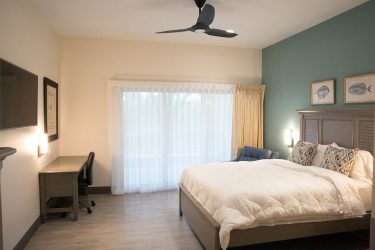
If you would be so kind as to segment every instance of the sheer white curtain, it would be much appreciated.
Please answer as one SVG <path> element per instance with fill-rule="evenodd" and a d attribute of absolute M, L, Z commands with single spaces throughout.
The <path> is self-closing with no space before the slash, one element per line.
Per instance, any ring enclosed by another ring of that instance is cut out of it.
<path fill-rule="evenodd" d="M 112 165 L 112 194 L 119 194 L 130 192 L 146 192 L 171 189 L 177 188 L 182 170 L 191 165 L 196 164 L 229 160 L 231 155 L 232 111 L 232 85 L 214 84 L 194 84 L 178 83 L 180 84 L 110 81 L 110 142 L 111 146 L 110 150 Z"/>

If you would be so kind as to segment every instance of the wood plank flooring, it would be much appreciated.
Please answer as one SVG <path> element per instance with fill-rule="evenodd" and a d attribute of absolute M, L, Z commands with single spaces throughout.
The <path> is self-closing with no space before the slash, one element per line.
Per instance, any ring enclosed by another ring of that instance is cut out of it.
<path fill-rule="evenodd" d="M 178 194 L 174 191 L 166 192 L 144 194 L 135 194 L 119 196 L 103 195 L 90 195 L 90 199 L 94 199 L 97 205 L 93 209 L 91 216 L 83 211 L 79 213 L 79 221 L 73 222 L 68 220 L 48 222 L 40 227 L 25 249 L 99 249 L 103 250 L 126 249 L 132 250 L 141 249 L 176 249 L 187 250 L 202 249 L 187 225 L 178 215 Z"/>
<path fill-rule="evenodd" d="M 93 214 L 89 215 L 85 211 L 79 212 L 79 219 L 76 223 L 62 217 L 42 224 L 25 248 L 29 250 L 41 249 L 45 250 L 54 249 L 72 249 L 113 250 L 118 249 L 135 250 L 152 249 L 201 250 L 202 248 L 185 221 L 178 216 L 178 191 L 173 191 L 142 194 L 133 194 L 120 196 L 104 195 L 90 195 L 90 199 L 94 199 L 97 205 L 93 209 Z M 283 249 L 303 250 L 310 249 L 324 249 L 357 250 L 368 249 L 368 232 L 352 233 L 318 237 L 265 244 L 249 247 L 237 248 L 254 250 Z"/>

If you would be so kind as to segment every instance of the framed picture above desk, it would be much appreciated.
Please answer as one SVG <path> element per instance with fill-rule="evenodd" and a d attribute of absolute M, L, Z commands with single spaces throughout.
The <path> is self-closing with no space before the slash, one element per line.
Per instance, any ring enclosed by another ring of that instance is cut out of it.
<path fill-rule="evenodd" d="M 59 135 L 58 130 L 58 84 L 55 82 L 45 77 L 44 80 L 44 119 L 45 133 L 47 133 L 49 142 L 53 141 L 58 139 Z"/>
<path fill-rule="evenodd" d="M 78 176 L 87 161 L 87 156 L 60 156 L 51 163 L 42 169 L 39 173 L 40 197 L 40 206 L 42 223 L 46 222 L 47 214 L 49 213 L 68 212 L 72 212 L 72 216 L 73 220 L 77 220 L 79 207 L 78 202 Z M 48 203 L 51 198 L 58 198 L 60 197 L 72 197 L 72 206 L 59 208 L 49 207 Z"/>

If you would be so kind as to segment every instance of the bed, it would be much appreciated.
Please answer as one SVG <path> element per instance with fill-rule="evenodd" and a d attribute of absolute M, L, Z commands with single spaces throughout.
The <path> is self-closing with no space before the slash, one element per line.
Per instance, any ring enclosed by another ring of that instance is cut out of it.
<path fill-rule="evenodd" d="M 368 229 L 370 224 L 371 194 L 371 187 L 363 186 L 359 183 L 345 181 L 336 173 L 322 169 L 305 167 L 282 160 L 264 160 L 259 162 L 249 163 L 225 163 L 206 165 L 203 171 L 195 171 L 193 167 L 183 174 L 180 185 L 180 216 L 184 216 L 193 231 L 203 246 L 208 250 L 247 245 L 340 232 Z M 374 153 L 374 109 L 345 109 L 323 110 L 299 110 L 301 125 L 301 138 L 305 141 L 322 144 L 329 144 L 335 142 L 341 146 L 349 148 L 359 148 Z M 262 189 L 267 189 L 270 185 L 255 184 L 257 178 L 262 178 L 262 168 L 264 172 L 273 173 L 266 177 L 272 180 L 276 188 L 263 191 L 272 194 L 267 200 L 262 200 Z M 282 203 L 284 198 L 286 203 L 297 203 L 302 199 L 311 200 L 302 206 L 297 205 L 289 210 L 281 212 L 282 207 L 272 206 L 278 203 Z M 278 176 L 285 178 L 290 178 L 290 186 L 283 186 L 277 182 Z M 230 196 L 234 193 L 246 193 L 251 198 L 247 199 Z M 259 215 L 256 220 L 252 220 L 250 216 L 240 216 L 247 213 L 252 214 L 252 208 Z M 281 195 L 285 192 L 284 188 L 295 192 L 290 197 Z M 299 216 L 301 209 L 307 212 L 308 216 Z M 235 205 L 240 208 L 241 214 L 232 209 Z M 322 195 L 321 189 L 327 190 L 327 194 Z M 341 200 L 335 204 L 333 197 Z M 247 204 L 255 200 L 259 201 L 254 204 Z M 220 191 L 220 184 L 226 185 Z M 210 167 L 216 170 L 210 172 Z M 248 192 L 249 188 L 255 192 Z M 232 178 L 222 178 L 227 176 Z M 266 210 L 272 207 L 270 211 Z"/>

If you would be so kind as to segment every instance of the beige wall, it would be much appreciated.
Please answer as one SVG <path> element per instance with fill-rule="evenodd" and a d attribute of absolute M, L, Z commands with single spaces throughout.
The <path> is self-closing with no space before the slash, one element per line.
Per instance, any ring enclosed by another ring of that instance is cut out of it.
<path fill-rule="evenodd" d="M 36 74 L 39 76 L 38 127 L 30 127 L 6 130 L 0 131 L 0 146 L 10 146 L 16 148 L 18 152 L 6 159 L 2 173 L 1 182 L 3 213 L 4 249 L 12 249 L 25 233 L 40 214 L 39 205 L 38 170 L 58 154 L 58 142 L 50 143 L 50 154 L 41 158 L 37 157 L 38 132 L 43 129 L 43 119 L 42 78 L 45 76 L 58 81 L 58 39 L 49 29 L 28 4 L 27 1 L 13 0 L 0 0 L 0 57 Z"/>
<path fill-rule="evenodd" d="M 107 106 L 107 85 L 109 79 L 119 75 L 138 78 L 155 79 L 212 79 L 246 83 L 259 83 L 261 78 L 261 50 L 238 49 L 222 47 L 142 42 L 77 39 L 64 39 L 62 44 L 61 65 L 60 69 L 62 86 L 61 91 L 61 134 L 60 151 L 61 155 L 80 154 L 86 154 L 91 150 L 96 151 L 96 160 L 94 172 L 94 186 L 110 186 L 111 169 L 109 159 L 107 124 L 108 117 Z"/>

